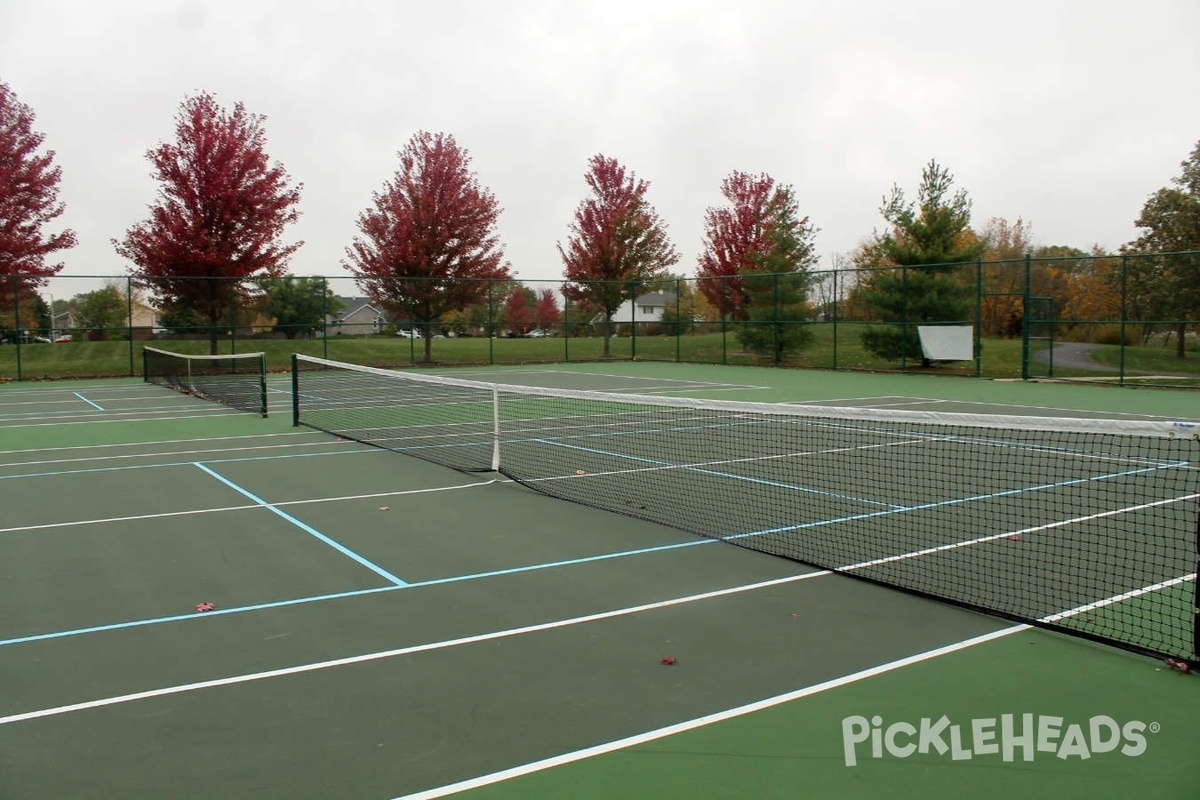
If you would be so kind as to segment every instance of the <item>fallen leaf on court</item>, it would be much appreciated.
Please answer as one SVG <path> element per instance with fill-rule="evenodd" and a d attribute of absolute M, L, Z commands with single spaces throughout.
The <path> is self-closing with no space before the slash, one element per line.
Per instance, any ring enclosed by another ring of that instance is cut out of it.
<path fill-rule="evenodd" d="M 675 658 L 671 656 L 667 656 L 662 659 L 661 663 L 664 665 L 675 665 L 677 662 Z"/>
<path fill-rule="evenodd" d="M 206 601 L 199 603 L 194 607 L 197 612 L 205 612 L 210 611 L 215 609 L 215 604 Z"/>
<path fill-rule="evenodd" d="M 584 475 L 585 471 L 581 469 L 575 471 L 576 476 L 577 475 Z"/>
<path fill-rule="evenodd" d="M 386 506 L 381 506 L 379 509 L 380 512 L 385 512 L 390 511 L 390 508 Z"/>

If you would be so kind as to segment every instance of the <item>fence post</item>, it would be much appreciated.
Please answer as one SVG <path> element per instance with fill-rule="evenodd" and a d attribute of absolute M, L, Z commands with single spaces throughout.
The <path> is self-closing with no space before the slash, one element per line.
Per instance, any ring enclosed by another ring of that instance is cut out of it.
<path fill-rule="evenodd" d="M 134 329 L 132 316 L 133 312 L 133 301 L 132 280 L 132 276 L 126 276 L 127 323 L 127 336 L 129 344 L 129 373 L 131 377 L 136 376 L 134 340 Z"/>
<path fill-rule="evenodd" d="M 636 279 L 630 283 L 631 317 L 630 325 L 631 329 L 631 360 L 636 361 L 637 353 L 638 311 L 638 306 L 639 284 Z"/>
<path fill-rule="evenodd" d="M 902 291 L 901 320 L 900 324 L 901 330 L 901 360 L 902 372 L 907 372 L 908 367 L 907 363 L 908 359 L 907 354 L 910 332 L 908 317 L 908 308 L 907 304 L 908 296 L 908 278 L 910 266 L 902 266 Z"/>
<path fill-rule="evenodd" d="M 15 337 L 16 377 L 18 381 L 23 380 L 22 363 L 22 334 L 20 324 L 20 283 L 16 274 L 12 274 L 13 294 L 13 330 Z"/>
<path fill-rule="evenodd" d="M 833 328 L 832 339 L 833 344 L 832 367 L 834 371 L 838 371 L 838 347 L 839 343 L 838 339 L 839 298 L 839 277 L 840 273 L 835 264 L 832 275 L 833 279 L 832 293 L 833 292 L 831 311 Z"/>
<path fill-rule="evenodd" d="M 722 357 L 721 362 L 724 366 L 728 364 L 727 343 L 727 331 L 728 327 L 726 307 L 726 296 L 727 288 L 725 276 L 720 276 L 721 290 L 720 294 L 721 300 L 720 316 L 721 320 L 721 351 Z"/>
<path fill-rule="evenodd" d="M 681 362 L 681 350 L 683 330 L 683 326 L 681 314 L 681 294 L 683 286 L 683 277 L 677 277 L 675 289 L 676 299 L 675 313 L 676 345 L 676 363 Z"/>
<path fill-rule="evenodd" d="M 1022 356 L 1021 360 L 1022 370 L 1022 379 L 1027 380 L 1032 376 L 1029 366 L 1030 352 L 1030 324 L 1029 317 L 1030 313 L 1031 283 L 1031 254 L 1025 254 L 1024 269 L 1022 315 Z"/>
<path fill-rule="evenodd" d="M 981 377 L 982 371 L 982 329 L 983 297 L 984 293 L 983 260 L 981 256 L 977 261 L 976 300 L 976 308 L 973 338 L 974 377 Z"/>
<path fill-rule="evenodd" d="M 773 337 L 774 362 L 778 365 L 783 362 L 783 321 L 781 317 L 780 288 L 780 274 L 776 272 L 773 277 L 774 312 Z"/>
<path fill-rule="evenodd" d="M 1127 320 L 1128 316 L 1127 309 L 1127 278 L 1128 256 L 1122 254 L 1121 261 L 1121 317 L 1119 331 L 1120 335 L 1119 350 L 1119 385 L 1125 385 L 1125 379 Z"/>
<path fill-rule="evenodd" d="M 487 285 L 487 328 L 486 332 L 488 339 L 488 365 L 495 365 L 494 354 L 494 310 L 493 306 L 494 300 L 493 294 L 494 284 L 494 279 L 489 277 Z"/>
<path fill-rule="evenodd" d="M 328 331 L 329 307 L 329 286 L 327 277 L 322 276 L 322 308 L 321 325 L 322 343 L 322 357 L 328 359 L 328 340 L 329 336 Z"/>

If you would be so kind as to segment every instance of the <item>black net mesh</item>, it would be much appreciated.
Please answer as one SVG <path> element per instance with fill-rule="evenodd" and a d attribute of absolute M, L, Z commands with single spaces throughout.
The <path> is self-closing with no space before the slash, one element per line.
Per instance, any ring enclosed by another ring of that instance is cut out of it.
<path fill-rule="evenodd" d="M 260 353 L 209 356 L 182 354 L 146 347 L 143 351 L 143 374 L 145 381 L 170 388 L 237 409 L 267 416 L 267 404 L 265 374 L 265 355 Z"/>
<path fill-rule="evenodd" d="M 496 471 L 547 495 L 652 521 L 1028 623 L 1055 628 L 1155 656 L 1197 661 L 1195 632 L 1199 442 L 1194 424 L 996 416 L 725 402 L 533 388 L 419 376 L 296 357 L 294 420 L 302 424 L 467 471 Z"/>

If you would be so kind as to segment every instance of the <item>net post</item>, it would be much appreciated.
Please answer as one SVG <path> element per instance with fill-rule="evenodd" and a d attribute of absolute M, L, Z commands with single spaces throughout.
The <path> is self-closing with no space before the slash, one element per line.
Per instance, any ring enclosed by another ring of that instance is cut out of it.
<path fill-rule="evenodd" d="M 499 403 L 499 393 L 498 389 L 492 388 L 493 414 L 493 448 L 491 466 L 492 472 L 498 472 L 500 467 L 500 426 Z"/>
<path fill-rule="evenodd" d="M 147 349 L 143 346 L 142 355 L 142 368 L 143 382 L 149 382 L 149 374 L 147 361 L 148 359 L 148 354 Z"/>
<path fill-rule="evenodd" d="M 294 353 L 291 356 L 291 377 L 292 399 L 292 407 L 293 427 L 300 427 L 299 378 L 298 354 Z"/>
<path fill-rule="evenodd" d="M 1194 589 L 1194 604 L 1192 654 L 1195 661 L 1200 662 L 1200 577 L 1193 579 Z M 1196 575 L 1200 576 L 1200 514 L 1197 514 L 1196 531 L 1194 545 L 1194 549 L 1196 560 Z M 1195 663 L 1193 667 L 1200 667 L 1200 663 Z"/>

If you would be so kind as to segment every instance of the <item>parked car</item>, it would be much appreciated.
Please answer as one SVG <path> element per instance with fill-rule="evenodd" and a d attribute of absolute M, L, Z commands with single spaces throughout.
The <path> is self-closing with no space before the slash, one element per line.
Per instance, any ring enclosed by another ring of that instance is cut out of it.
<path fill-rule="evenodd" d="M 404 338 L 414 339 L 419 338 L 419 334 L 415 331 L 406 329 L 398 329 L 396 333 L 397 336 Z"/>
<path fill-rule="evenodd" d="M 72 342 L 72 336 L 69 334 L 61 334 L 53 338 L 54 343 Z"/>

